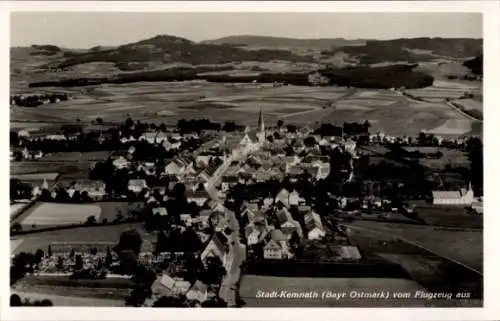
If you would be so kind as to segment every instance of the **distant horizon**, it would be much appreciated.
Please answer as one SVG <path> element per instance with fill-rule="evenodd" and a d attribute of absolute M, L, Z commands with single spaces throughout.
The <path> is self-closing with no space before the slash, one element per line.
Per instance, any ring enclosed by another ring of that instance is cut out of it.
<path fill-rule="evenodd" d="M 421 38 L 438 39 L 466 39 L 483 40 L 483 37 L 406 37 L 385 39 L 371 38 L 352 38 L 354 39 L 339 37 L 334 37 L 330 38 L 326 37 L 314 38 L 316 37 L 306 38 L 283 37 L 279 36 L 270 36 L 254 34 L 232 34 L 212 39 L 207 39 L 196 41 L 186 38 L 178 36 L 171 34 L 158 34 L 150 37 L 138 39 L 134 41 L 126 42 L 121 44 L 115 45 L 105 45 L 103 44 L 90 47 L 72 47 L 62 46 L 56 45 L 60 48 L 76 50 L 83 50 L 90 49 L 94 47 L 115 47 L 148 39 L 151 39 L 158 36 L 171 36 L 185 39 L 191 41 L 195 43 L 201 43 L 205 41 L 212 41 L 225 38 L 232 37 L 254 37 L 277 38 L 285 39 L 302 40 L 335 40 L 358 41 L 388 41 L 402 39 L 417 39 Z M 10 46 L 10 48 L 22 48 L 36 46 L 53 45 L 55 44 L 49 43 L 33 43 L 29 44 L 20 46 Z"/>
<path fill-rule="evenodd" d="M 87 49 L 98 46 L 113 47 L 135 42 L 161 35 L 170 35 L 198 42 L 234 36 L 251 36 L 285 38 L 306 40 L 325 39 L 365 40 L 387 40 L 407 38 L 441 38 L 454 39 L 458 38 L 483 39 L 482 14 L 475 12 L 427 13 L 423 12 L 357 13 L 252 13 L 246 12 L 224 13 L 179 13 L 167 12 L 145 13 L 115 12 L 16 12 L 11 14 L 10 47 L 25 47 L 35 45 L 51 45 L 71 49 Z"/>

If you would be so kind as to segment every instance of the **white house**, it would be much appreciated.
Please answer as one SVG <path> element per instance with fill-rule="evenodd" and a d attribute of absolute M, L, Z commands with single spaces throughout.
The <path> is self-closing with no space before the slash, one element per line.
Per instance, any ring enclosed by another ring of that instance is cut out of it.
<path fill-rule="evenodd" d="M 206 301 L 208 296 L 208 286 L 200 281 L 198 279 L 191 287 L 186 294 L 186 298 L 189 300 L 195 300 L 201 302 L 199 303 Z"/>
<path fill-rule="evenodd" d="M 147 185 L 145 180 L 143 179 L 130 179 L 128 183 L 128 190 L 133 192 L 136 193 L 140 193 L 143 189 L 147 188 Z"/>
<path fill-rule="evenodd" d="M 164 173 L 167 175 L 179 175 L 183 173 L 185 171 L 186 167 L 182 162 L 177 159 L 175 159 L 171 161 L 165 166 Z"/>
<path fill-rule="evenodd" d="M 325 231 L 322 223 L 321 218 L 317 213 L 311 212 L 304 216 L 304 221 L 307 231 L 307 238 L 310 240 L 323 238 L 325 235 Z"/>
<path fill-rule="evenodd" d="M 130 167 L 129 166 L 129 161 L 123 157 L 121 156 L 119 157 L 113 161 L 113 166 L 118 169 L 122 169 Z"/>
<path fill-rule="evenodd" d="M 228 248 L 228 241 L 226 236 L 222 233 L 216 232 L 212 237 L 202 253 L 200 254 L 200 258 L 202 262 L 206 263 L 207 259 L 210 257 L 215 257 L 219 258 L 224 266 L 226 266 L 228 259 L 229 253 Z"/>
<path fill-rule="evenodd" d="M 269 234 L 268 241 L 264 248 L 264 259 L 284 259 L 291 258 L 291 254 L 289 250 L 288 245 L 287 237 L 279 230 L 271 230 Z"/>

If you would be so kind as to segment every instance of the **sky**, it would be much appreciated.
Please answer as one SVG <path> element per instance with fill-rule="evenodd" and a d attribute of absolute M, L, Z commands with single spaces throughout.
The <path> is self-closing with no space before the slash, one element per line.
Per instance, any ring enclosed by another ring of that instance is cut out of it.
<path fill-rule="evenodd" d="M 301 38 L 387 39 L 420 37 L 482 38 L 482 13 L 424 13 L 420 12 L 406 13 L 395 12 L 387 13 L 252 13 L 245 12 L 231 13 L 143 13 L 109 12 L 103 13 L 87 12 L 17 12 L 11 14 L 11 46 L 28 46 L 34 44 L 50 44 L 68 48 L 89 48 L 95 46 L 114 46 L 146 39 L 161 34 L 171 35 L 186 38 L 193 41 L 209 40 L 232 35 L 254 35 Z"/>

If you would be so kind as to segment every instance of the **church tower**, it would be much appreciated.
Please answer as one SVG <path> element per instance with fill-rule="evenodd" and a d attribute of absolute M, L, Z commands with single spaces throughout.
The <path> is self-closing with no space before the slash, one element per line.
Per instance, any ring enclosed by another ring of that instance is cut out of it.
<path fill-rule="evenodd" d="M 266 138 L 265 128 L 263 115 L 262 106 L 260 109 L 259 115 L 257 132 L 257 136 L 259 143 L 264 143 Z"/>

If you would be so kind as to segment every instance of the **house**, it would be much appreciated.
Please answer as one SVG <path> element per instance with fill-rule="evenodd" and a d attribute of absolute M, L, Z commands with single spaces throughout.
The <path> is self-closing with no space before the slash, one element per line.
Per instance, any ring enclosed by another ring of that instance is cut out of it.
<path fill-rule="evenodd" d="M 235 176 L 224 176 L 222 177 L 221 186 L 221 190 L 222 192 L 226 192 L 230 190 L 233 187 L 238 184 L 239 180 L 239 178 Z"/>
<path fill-rule="evenodd" d="M 186 192 L 186 196 L 189 203 L 191 202 L 195 202 L 198 206 L 203 206 L 208 199 L 209 199 L 209 195 L 207 191 L 203 190 L 199 191 L 195 191 L 189 190 L 187 191 Z"/>
<path fill-rule="evenodd" d="M 184 224 L 188 226 L 191 225 L 192 221 L 192 218 L 190 214 L 181 214 L 180 217 L 180 219 Z"/>
<path fill-rule="evenodd" d="M 198 280 L 191 286 L 191 287 L 186 294 L 186 298 L 189 300 L 195 301 L 202 302 L 206 301 L 208 296 L 208 285 L 205 284 Z"/>
<path fill-rule="evenodd" d="M 248 222 L 252 222 L 255 218 L 259 212 L 259 206 L 255 203 L 246 203 L 242 205 L 241 217 L 244 219 L 248 220 Z"/>
<path fill-rule="evenodd" d="M 128 183 L 128 190 L 135 193 L 140 193 L 143 189 L 147 188 L 147 185 L 145 180 L 143 179 L 130 179 Z"/>
<path fill-rule="evenodd" d="M 310 212 L 304 216 L 304 221 L 307 232 L 307 238 L 310 240 L 316 239 L 320 239 L 324 237 L 326 233 L 325 233 L 321 219 L 321 218 L 318 214 L 314 212 Z"/>
<path fill-rule="evenodd" d="M 85 180 L 87 181 L 78 181 L 73 187 L 74 191 L 87 192 L 88 196 L 93 200 L 102 200 L 106 194 L 106 186 L 104 182 L 100 181 L 92 180 L 94 181 L 89 181 Z"/>
<path fill-rule="evenodd" d="M 208 209 L 203 209 L 205 210 L 200 211 L 199 218 L 201 225 L 205 228 L 209 226 L 209 220 L 211 213 L 212 215 L 212 210 Z"/>
<path fill-rule="evenodd" d="M 289 194 L 288 198 L 288 202 L 289 206 L 298 206 L 300 202 L 306 201 L 304 199 L 300 197 L 299 193 L 295 190 L 294 190 Z"/>
<path fill-rule="evenodd" d="M 282 225 L 286 222 L 289 221 L 293 221 L 293 218 L 291 214 L 286 207 L 281 208 L 283 209 L 278 210 L 277 215 L 278 221 L 279 219 L 279 224 Z"/>
<path fill-rule="evenodd" d="M 459 191 L 432 191 L 432 196 L 433 204 L 438 205 L 471 205 L 474 201 L 474 193 L 472 189 L 472 185 L 469 183 L 468 189 L 462 189 Z"/>
<path fill-rule="evenodd" d="M 280 190 L 275 199 L 275 202 L 281 202 L 284 206 L 288 207 L 290 206 L 289 201 L 289 195 L 290 195 L 289 191 L 283 188 L 283 189 Z"/>
<path fill-rule="evenodd" d="M 152 292 L 154 297 L 169 296 L 173 296 L 181 294 L 186 294 L 190 286 L 189 282 L 172 278 L 168 274 L 164 273 L 164 274 L 156 279 L 153 283 L 151 287 Z"/>
<path fill-rule="evenodd" d="M 225 212 L 226 208 L 225 207 L 220 201 L 210 199 L 212 200 L 208 200 L 205 205 L 212 211 L 214 211 Z"/>
<path fill-rule="evenodd" d="M 267 243 L 264 247 L 264 259 L 284 259 L 291 258 L 291 254 L 289 250 L 288 245 L 287 237 L 279 230 L 271 230 L 266 238 L 268 239 Z"/>
<path fill-rule="evenodd" d="M 303 235 L 302 229 L 299 222 L 295 220 L 290 220 L 285 222 L 280 226 L 280 230 L 282 231 L 284 235 L 286 235 L 289 240 L 295 231 L 296 231 L 301 238 Z"/>
<path fill-rule="evenodd" d="M 209 222 L 209 225 L 217 231 L 220 231 L 227 227 L 227 223 L 226 216 L 223 212 L 215 211 L 210 214 L 208 222 Z"/>
<path fill-rule="evenodd" d="M 167 216 L 168 214 L 167 209 L 164 207 L 156 207 L 158 208 L 153 208 L 152 210 L 152 214 L 154 215 Z"/>
<path fill-rule="evenodd" d="M 203 251 L 200 255 L 200 258 L 203 263 L 206 263 L 208 258 L 212 257 L 216 257 L 220 259 L 224 267 L 228 261 L 229 251 L 229 246 L 227 237 L 221 232 L 216 232 L 212 237 Z"/>
<path fill-rule="evenodd" d="M 118 169 L 121 169 L 128 168 L 130 164 L 128 160 L 121 156 L 114 160 L 113 161 L 113 166 Z"/>
<path fill-rule="evenodd" d="M 338 247 L 338 253 L 340 257 L 341 258 L 345 260 L 359 260 L 361 259 L 361 255 L 359 251 L 358 247 L 349 245 L 343 245 Z"/>
<path fill-rule="evenodd" d="M 210 160 L 210 156 L 206 155 L 198 155 L 200 156 L 196 156 L 195 163 L 195 167 L 203 169 L 208 166 Z"/>
<path fill-rule="evenodd" d="M 178 175 L 182 174 L 185 170 L 186 169 L 186 165 L 182 163 L 179 159 L 176 158 L 168 163 L 165 167 L 164 172 L 167 175 Z"/>

